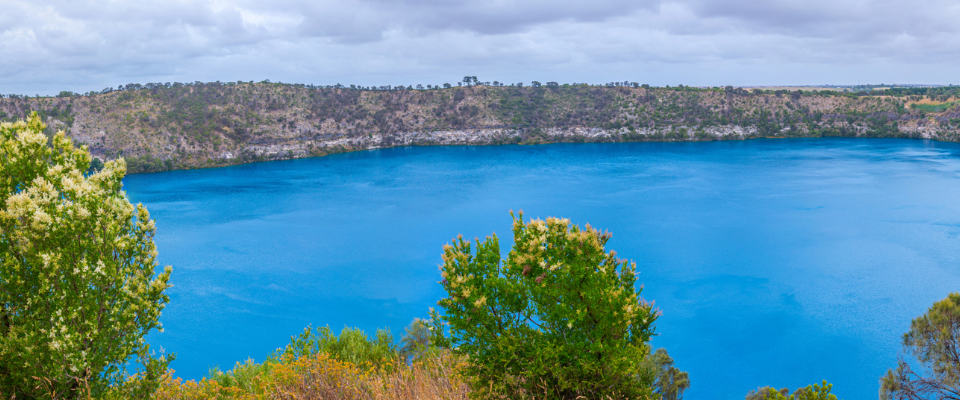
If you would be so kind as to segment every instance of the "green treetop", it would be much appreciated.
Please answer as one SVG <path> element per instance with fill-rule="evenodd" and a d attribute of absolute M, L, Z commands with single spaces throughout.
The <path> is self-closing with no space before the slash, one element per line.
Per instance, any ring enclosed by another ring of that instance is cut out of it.
<path fill-rule="evenodd" d="M 450 346 L 457 352 L 468 356 L 467 376 L 472 376 L 474 389 L 479 395 L 530 396 L 541 398 L 608 398 L 642 398 L 653 394 L 653 372 L 642 363 L 650 351 L 647 343 L 653 334 L 657 312 L 639 297 L 634 263 L 617 258 L 615 252 L 605 250 L 604 246 L 611 236 L 588 226 L 581 228 L 564 219 L 553 218 L 524 222 L 522 212 L 513 222 L 514 246 L 506 259 L 502 261 L 498 239 L 495 235 L 477 243 L 476 250 L 461 237 L 445 247 L 441 272 L 448 297 L 438 302 L 445 310 L 444 316 L 432 310 L 434 343 Z"/>
<path fill-rule="evenodd" d="M 779 390 L 768 386 L 760 388 L 758 390 L 749 392 L 746 397 L 746 400 L 837 400 L 837 396 L 831 393 L 832 385 L 823 379 L 822 384 L 815 384 L 799 388 L 792 394 L 788 395 L 788 388 L 783 388 Z"/>

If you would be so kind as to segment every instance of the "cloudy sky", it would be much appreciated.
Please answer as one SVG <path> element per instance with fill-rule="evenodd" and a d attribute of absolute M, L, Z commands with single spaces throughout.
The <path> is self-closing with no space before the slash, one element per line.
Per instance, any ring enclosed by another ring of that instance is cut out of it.
<path fill-rule="evenodd" d="M 627 80 L 656 85 L 745 85 L 895 83 L 960 84 L 960 3 L 956 0 L 515 0 L 239 0 L 200 1 L 0 0 L 0 93 L 55 94 L 62 90 L 83 92 L 126 83 L 259 80 L 320 84 L 403 85 L 454 83 L 465 75 L 477 75 L 481 81 L 522 82 L 545 81 L 602 83 Z"/>

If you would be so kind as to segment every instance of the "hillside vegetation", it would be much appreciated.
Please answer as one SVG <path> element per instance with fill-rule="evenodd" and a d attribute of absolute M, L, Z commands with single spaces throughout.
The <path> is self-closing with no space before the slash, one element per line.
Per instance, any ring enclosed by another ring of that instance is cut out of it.
<path fill-rule="evenodd" d="M 487 144 L 528 144 L 562 142 L 579 142 L 735 140 L 763 137 L 905 137 L 960 141 L 960 87 L 902 88 L 856 93 L 829 91 L 746 90 L 739 88 L 648 87 L 626 82 L 601 86 L 583 84 L 522 86 L 483 85 L 417 90 L 410 88 L 353 88 L 260 82 L 200 83 L 187 84 L 135 84 L 82 95 L 65 92 L 55 97 L 6 96 L 0 100 L 0 119 L 7 121 L 26 118 L 31 111 L 38 111 L 48 125 L 48 136 L 62 128 L 75 143 L 87 145 L 94 156 L 106 160 L 125 157 L 131 173 L 228 165 L 256 161 L 306 157 L 358 150 L 406 145 Z"/>

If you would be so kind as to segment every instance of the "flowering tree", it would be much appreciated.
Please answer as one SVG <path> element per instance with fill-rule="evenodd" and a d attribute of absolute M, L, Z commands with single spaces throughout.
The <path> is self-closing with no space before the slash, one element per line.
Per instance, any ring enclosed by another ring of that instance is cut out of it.
<path fill-rule="evenodd" d="M 652 397 L 653 372 L 643 365 L 657 312 L 639 297 L 634 263 L 619 259 L 614 251 L 606 252 L 604 246 L 611 236 L 588 226 L 582 229 L 565 219 L 533 220 L 525 224 L 522 211 L 513 223 L 514 246 L 506 259 L 502 261 L 498 239 L 495 235 L 477 243 L 476 250 L 460 237 L 444 248 L 441 274 L 448 297 L 439 301 L 446 314 L 431 310 L 434 343 L 452 347 L 455 352 L 468 356 L 467 375 L 472 377 L 474 390 L 482 396 L 531 396 L 539 398 L 563 398 Z"/>
<path fill-rule="evenodd" d="M 158 319 L 169 296 L 165 295 L 171 269 L 155 274 L 157 252 L 153 240 L 155 225 L 142 205 L 133 206 L 121 189 L 125 168 L 124 160 L 108 161 L 100 172 L 84 176 L 92 160 L 85 147 L 75 148 L 63 132 L 57 133 L 49 144 L 40 119 L 35 112 L 27 121 L 0 124 L 0 398 L 60 398 L 97 397 L 109 390 L 137 387 L 142 395 L 166 369 L 169 360 L 152 358 L 143 336 L 154 328 L 162 329 Z M 136 379 L 127 380 L 126 364 L 136 356 L 145 370 Z M 135 381 L 139 385 L 123 385 Z"/>

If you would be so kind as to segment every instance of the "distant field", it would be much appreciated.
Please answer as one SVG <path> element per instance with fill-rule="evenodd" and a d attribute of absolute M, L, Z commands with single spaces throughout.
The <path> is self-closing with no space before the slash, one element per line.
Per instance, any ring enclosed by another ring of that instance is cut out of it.
<path fill-rule="evenodd" d="M 916 110 L 927 112 L 941 112 L 953 107 L 958 104 L 959 101 L 953 101 L 941 103 L 934 103 L 926 101 L 927 102 L 921 102 L 910 104 L 910 108 Z"/>
<path fill-rule="evenodd" d="M 812 91 L 816 90 L 819 91 L 842 91 L 842 88 L 830 87 L 804 86 L 752 86 L 743 88 L 748 89 L 776 90 L 798 91 L 796 90 Z"/>

